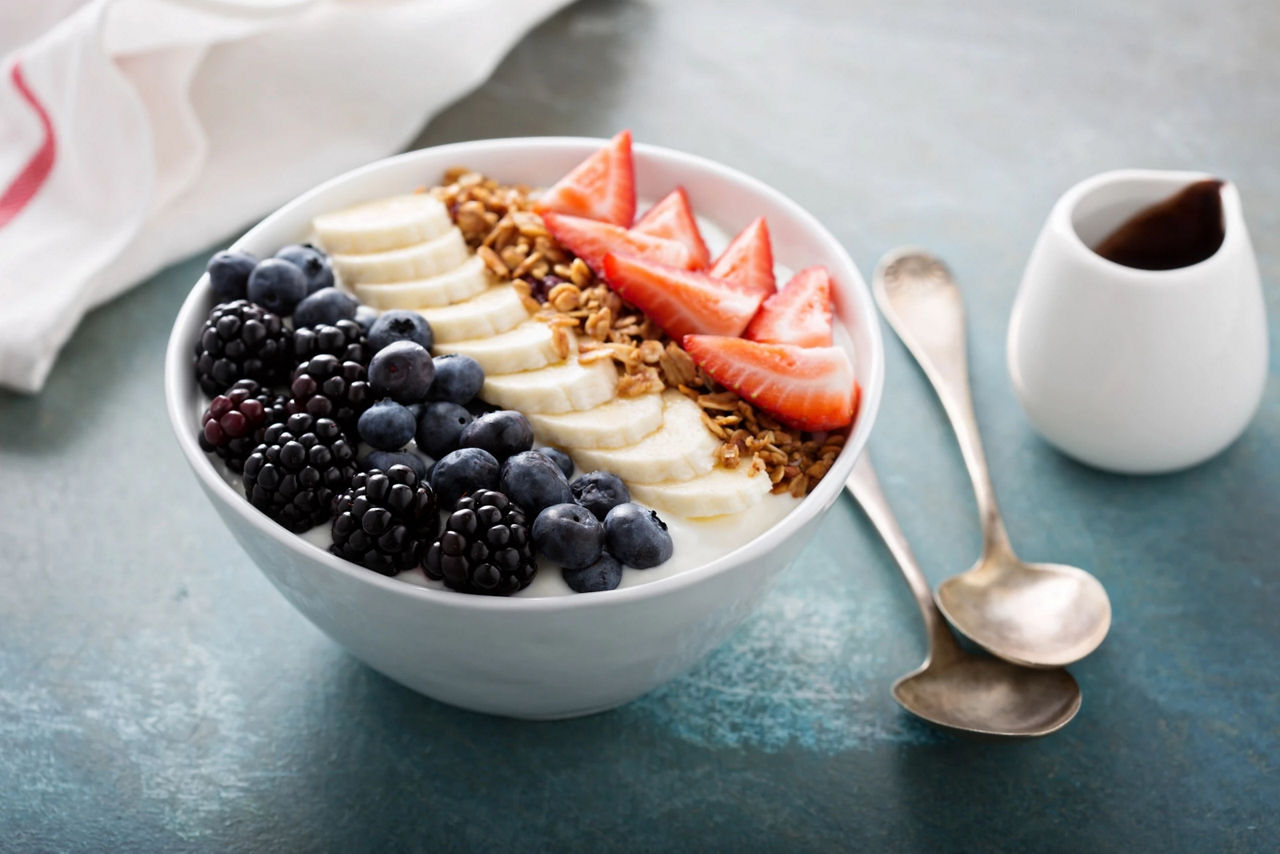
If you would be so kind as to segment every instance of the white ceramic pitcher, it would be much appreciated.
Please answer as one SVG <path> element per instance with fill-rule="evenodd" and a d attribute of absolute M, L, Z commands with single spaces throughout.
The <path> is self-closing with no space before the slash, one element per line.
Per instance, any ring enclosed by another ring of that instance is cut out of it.
<path fill-rule="evenodd" d="M 1218 453 L 1242 433 L 1260 404 L 1268 369 L 1267 327 L 1259 275 L 1236 187 L 1228 182 L 1221 187 L 1225 238 L 1217 251 L 1204 261 L 1176 269 L 1156 271 L 1127 267 L 1105 259 L 1090 248 L 1138 211 L 1210 176 L 1201 173 L 1126 169 L 1099 174 L 1074 186 L 1055 204 L 1032 252 L 1012 313 L 1008 339 L 1008 362 L 1014 389 L 1033 427 L 1063 452 L 1089 465 L 1123 473 L 1159 473 L 1194 465 Z"/>

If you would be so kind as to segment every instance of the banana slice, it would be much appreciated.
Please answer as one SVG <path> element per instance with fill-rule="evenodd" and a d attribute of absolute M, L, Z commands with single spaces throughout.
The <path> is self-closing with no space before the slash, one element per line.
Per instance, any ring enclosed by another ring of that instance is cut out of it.
<path fill-rule="evenodd" d="M 447 231 L 430 240 L 406 247 L 365 254 L 331 254 L 331 261 L 347 285 L 353 286 L 363 283 L 401 282 L 432 277 L 455 269 L 468 259 L 469 253 L 460 231 L 454 226 Z"/>
<path fill-rule="evenodd" d="M 537 437 L 542 442 L 571 450 L 579 448 L 598 449 L 618 448 L 638 442 L 661 427 L 663 422 L 663 401 L 659 394 L 646 394 L 636 397 L 618 398 L 589 410 L 559 414 L 532 414 L 528 416 Z"/>
<path fill-rule="evenodd" d="M 547 324 L 537 320 L 529 320 L 508 331 L 495 336 L 465 340 L 459 340 L 436 344 L 435 349 L 439 354 L 456 354 L 467 355 L 477 360 L 487 375 L 507 374 L 538 369 L 562 361 L 552 342 L 552 329 Z M 570 335 L 570 359 L 576 358 L 577 348 L 576 336 Z"/>
<path fill-rule="evenodd" d="M 485 401 L 500 407 L 519 410 L 528 416 L 543 413 L 557 413 L 591 409 L 612 398 L 617 385 L 617 371 L 611 359 L 600 359 L 585 365 L 574 359 L 558 365 L 525 372 L 487 376 L 480 395 Z"/>
<path fill-rule="evenodd" d="M 355 285 L 354 290 L 361 301 L 379 310 L 394 309 L 415 309 L 445 306 L 470 299 L 488 288 L 490 281 L 483 261 L 477 256 L 472 256 L 455 269 L 426 279 L 391 283 L 364 283 Z"/>
<path fill-rule="evenodd" d="M 447 209 L 438 199 L 423 193 L 382 198 L 315 217 L 313 227 L 322 246 L 331 254 L 355 254 L 383 252 L 431 240 L 444 234 L 452 225 Z"/>
<path fill-rule="evenodd" d="M 629 485 L 688 480 L 711 471 L 714 463 L 713 454 L 719 443 L 702 422 L 700 407 L 676 390 L 663 391 L 664 410 L 662 427 L 635 444 L 615 449 L 576 449 L 572 456 L 583 470 L 599 469 L 610 471 L 622 478 Z"/>
<path fill-rule="evenodd" d="M 447 306 L 420 309 L 419 313 L 431 324 L 437 344 L 485 337 L 508 331 L 528 319 L 529 315 L 520 297 L 510 285 L 497 285 L 466 301 Z"/>
<path fill-rule="evenodd" d="M 714 468 L 707 473 L 689 480 L 649 484 L 637 483 L 629 485 L 632 499 L 676 515 L 692 518 L 708 517 L 742 512 L 753 506 L 769 493 L 771 486 L 768 476 L 763 471 L 748 477 L 749 465 L 743 462 L 735 469 Z"/>

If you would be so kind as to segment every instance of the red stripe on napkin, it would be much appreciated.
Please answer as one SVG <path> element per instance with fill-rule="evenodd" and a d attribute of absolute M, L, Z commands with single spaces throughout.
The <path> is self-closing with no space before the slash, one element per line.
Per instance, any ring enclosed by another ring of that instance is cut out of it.
<path fill-rule="evenodd" d="M 57 148 L 54 127 L 46 110 L 27 85 L 20 64 L 14 63 L 10 76 L 13 84 L 21 96 L 37 114 L 43 128 L 44 136 L 40 146 L 0 196 L 0 229 L 22 211 L 43 185 L 53 168 Z"/>

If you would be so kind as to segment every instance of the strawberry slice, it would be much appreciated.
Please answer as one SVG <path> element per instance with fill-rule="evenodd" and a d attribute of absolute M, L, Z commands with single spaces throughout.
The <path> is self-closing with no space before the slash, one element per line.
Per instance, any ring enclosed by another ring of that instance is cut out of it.
<path fill-rule="evenodd" d="M 833 430 L 851 423 L 860 392 L 853 375 L 853 368 L 845 352 L 836 346 L 807 348 L 783 344 L 764 344 L 737 338 L 690 334 L 683 339 L 683 346 L 695 362 L 721 384 L 793 428 L 810 431 Z"/>
<path fill-rule="evenodd" d="M 700 233 L 685 191 L 682 187 L 677 187 L 648 211 L 630 230 L 635 232 L 676 241 L 685 245 L 690 251 L 694 270 L 705 270 L 710 264 L 710 254 Z"/>
<path fill-rule="evenodd" d="M 693 265 L 689 251 L 683 244 L 674 241 L 633 232 L 616 225 L 583 218 L 547 212 L 541 216 L 549 231 L 556 240 L 586 262 L 596 273 L 603 273 L 603 258 L 610 253 L 627 255 L 686 269 Z"/>
<path fill-rule="evenodd" d="M 632 257 L 609 254 L 604 257 L 604 275 L 608 283 L 622 298 L 641 309 L 678 342 L 685 334 L 697 333 L 732 336 L 739 336 L 759 307 L 762 297 L 705 274 Z"/>
<path fill-rule="evenodd" d="M 744 334 L 747 339 L 764 343 L 791 344 L 803 347 L 823 347 L 832 345 L 831 281 L 826 268 L 816 265 L 796 273 L 782 290 L 766 299 Z"/>
<path fill-rule="evenodd" d="M 737 235 L 716 261 L 709 272 L 714 276 L 734 282 L 750 290 L 757 291 L 767 296 L 776 292 L 770 237 L 764 217 L 759 217 Z"/>
<path fill-rule="evenodd" d="M 593 154 L 552 186 L 535 202 L 534 209 L 537 213 L 556 212 L 608 222 L 625 228 L 631 226 L 636 206 L 630 131 L 624 130 L 619 133 L 605 146 Z"/>

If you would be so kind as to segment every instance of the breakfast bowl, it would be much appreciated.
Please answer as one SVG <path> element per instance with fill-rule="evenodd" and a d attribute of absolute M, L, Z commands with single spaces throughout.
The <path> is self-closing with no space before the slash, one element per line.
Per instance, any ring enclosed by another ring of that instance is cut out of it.
<path fill-rule="evenodd" d="M 712 161 L 656 146 L 635 145 L 636 195 L 651 201 L 673 186 L 684 186 L 709 234 L 732 233 L 759 214 L 766 217 L 779 267 L 825 266 L 831 275 L 838 344 L 850 357 L 862 393 L 851 432 L 824 478 L 779 521 L 703 564 L 619 589 L 560 596 L 493 598 L 405 583 L 343 560 L 257 511 L 197 444 L 201 412 L 207 402 L 192 376 L 192 353 L 204 319 L 215 302 L 207 274 L 196 283 L 174 322 L 166 356 L 165 389 L 169 417 L 180 446 L 199 483 L 227 527 L 268 580 L 312 623 L 360 660 L 399 683 L 439 701 L 480 712 L 530 719 L 554 719 L 590 714 L 626 703 L 685 671 L 714 649 L 751 613 L 778 575 L 797 557 L 837 498 L 873 427 L 883 387 L 883 350 L 873 302 L 857 268 L 835 238 L 799 205 L 759 181 Z M 579 138 L 520 138 L 467 142 L 414 151 L 367 165 L 325 183 L 288 203 L 247 232 L 233 247 L 267 257 L 286 244 L 307 239 L 314 216 L 438 181 L 446 169 L 460 164 L 505 182 L 547 187 L 602 145 L 602 140 Z"/>

